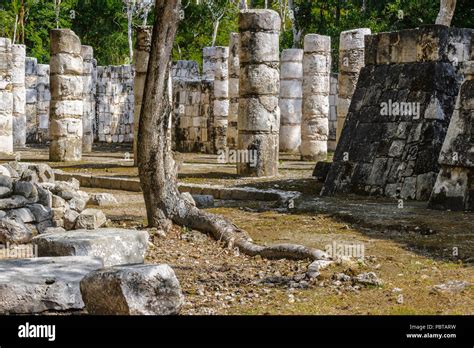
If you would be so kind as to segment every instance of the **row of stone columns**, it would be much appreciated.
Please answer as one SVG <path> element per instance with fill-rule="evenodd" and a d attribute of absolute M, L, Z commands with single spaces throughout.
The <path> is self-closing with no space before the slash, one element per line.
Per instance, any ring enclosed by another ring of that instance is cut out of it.
<path fill-rule="evenodd" d="M 26 134 L 27 142 L 35 142 L 38 134 L 37 104 L 37 66 L 38 66 L 36 58 L 26 57 L 25 66 L 25 76 L 26 98 L 25 114 L 26 116 Z"/>

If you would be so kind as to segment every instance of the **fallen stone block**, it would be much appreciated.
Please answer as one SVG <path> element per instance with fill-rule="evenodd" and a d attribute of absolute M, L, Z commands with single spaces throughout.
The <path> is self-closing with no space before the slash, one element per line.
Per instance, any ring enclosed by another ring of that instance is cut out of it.
<path fill-rule="evenodd" d="M 200 208 L 205 208 L 214 207 L 214 197 L 211 195 L 192 195 L 193 198 L 197 207 Z"/>
<path fill-rule="evenodd" d="M 4 244 L 9 243 L 19 244 L 26 243 L 30 242 L 32 238 L 32 231 L 20 220 L 16 220 L 6 217 L 0 220 L 0 242 Z"/>
<path fill-rule="evenodd" d="M 14 195 L 12 197 L 0 200 L 0 209 L 5 210 L 19 208 L 23 207 L 29 202 L 24 196 Z"/>
<path fill-rule="evenodd" d="M 27 206 L 27 207 L 34 217 L 34 220 L 39 223 L 43 222 L 52 218 L 52 213 L 51 209 L 44 206 L 40 204 L 32 204 Z M 25 221 L 23 222 L 27 222 L 29 221 Z"/>
<path fill-rule="evenodd" d="M 19 209 L 14 209 L 9 211 L 7 214 L 8 217 L 13 220 L 20 220 L 24 223 L 28 223 L 37 221 L 31 210 L 27 208 L 17 208 Z"/>
<path fill-rule="evenodd" d="M 65 229 L 67 230 L 71 230 L 75 228 L 76 223 L 78 216 L 79 218 L 79 213 L 73 210 L 68 210 L 64 213 L 63 220 L 63 224 Z M 62 208 L 57 208 L 60 209 Z"/>
<path fill-rule="evenodd" d="M 50 310 L 60 311 L 65 310 L 80 310 L 85 306 L 81 296 L 79 283 L 82 278 L 89 273 L 103 266 L 102 259 L 90 257 L 50 257 L 44 258 L 18 259 L 0 260 L 0 314 L 24 314 L 39 313 Z"/>
<path fill-rule="evenodd" d="M 101 210 L 89 208 L 83 211 L 78 217 L 75 224 L 75 229 L 85 229 L 94 230 L 101 227 L 105 224 L 107 220 L 105 214 Z"/>
<path fill-rule="evenodd" d="M 105 266 L 110 266 L 124 264 L 143 263 L 148 243 L 148 233 L 144 231 L 130 230 L 110 228 L 105 228 L 94 230 L 76 230 L 60 233 L 52 233 L 39 235 L 32 239 L 32 243 L 38 246 L 38 254 L 43 257 L 48 256 L 94 256 L 102 258 Z"/>
<path fill-rule="evenodd" d="M 38 199 L 38 192 L 34 184 L 30 182 L 24 181 L 18 181 L 14 183 L 14 193 L 15 195 L 19 195 L 29 199 L 32 200 Z"/>
<path fill-rule="evenodd" d="M 87 202 L 82 199 L 78 198 L 75 197 L 68 201 L 68 202 L 70 209 L 72 209 L 80 213 L 85 209 Z"/>
<path fill-rule="evenodd" d="M 91 194 L 89 199 L 88 204 L 98 206 L 105 206 L 118 204 L 118 202 L 116 198 L 111 194 L 107 193 L 93 193 L 95 194 Z"/>
<path fill-rule="evenodd" d="M 183 303 L 184 298 L 182 294 L 179 282 L 172 268 L 164 263 L 160 265 L 127 265 L 101 269 L 90 273 L 82 279 L 80 286 L 83 299 L 87 310 L 90 314 L 109 315 L 167 315 L 178 314 Z"/>

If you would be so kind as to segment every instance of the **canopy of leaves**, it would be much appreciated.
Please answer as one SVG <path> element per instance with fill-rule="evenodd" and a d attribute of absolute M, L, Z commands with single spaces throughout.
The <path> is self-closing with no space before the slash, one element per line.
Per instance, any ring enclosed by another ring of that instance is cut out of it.
<path fill-rule="evenodd" d="M 277 0 L 248 0 L 247 5 L 252 8 L 264 8 L 266 2 L 268 7 L 280 13 L 283 22 L 280 48 L 301 47 L 303 36 L 308 33 L 317 33 L 331 36 L 334 61 L 333 68 L 337 70 L 337 56 L 340 31 L 368 26 L 373 32 L 389 31 L 416 27 L 421 25 L 434 23 L 439 7 L 439 0 Z M 61 0 L 59 23 L 60 28 L 72 28 L 79 36 L 83 43 L 94 47 L 96 57 L 100 65 L 115 65 L 128 63 L 127 20 L 123 0 Z M 228 45 L 229 33 L 238 30 L 238 14 L 240 0 L 182 0 L 182 18 L 174 46 L 173 60 L 181 59 L 202 61 L 202 48 L 211 45 L 216 15 L 223 14 L 220 19 L 215 45 L 220 46 Z M 55 0 L 0 0 L 0 36 L 13 38 L 16 18 L 24 10 L 24 36 L 20 35 L 18 26 L 16 40 L 26 44 L 29 56 L 37 57 L 40 62 L 49 62 L 49 30 L 56 27 Z M 471 0 L 458 0 L 452 26 L 474 28 L 474 12 Z M 299 42 L 294 43 L 292 24 L 303 33 Z M 143 19 L 136 16 L 133 25 L 142 25 Z M 152 24 L 153 14 L 149 13 L 148 24 Z M 294 4 L 292 10 L 288 3 Z M 294 16 L 292 22 L 291 12 Z"/>

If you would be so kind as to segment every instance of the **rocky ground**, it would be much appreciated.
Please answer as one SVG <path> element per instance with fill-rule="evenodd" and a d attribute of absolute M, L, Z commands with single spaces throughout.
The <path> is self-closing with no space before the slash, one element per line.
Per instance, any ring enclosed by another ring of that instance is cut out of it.
<path fill-rule="evenodd" d="M 180 173 L 181 181 L 233 185 L 250 185 L 261 188 L 276 188 L 303 192 L 293 211 L 276 211 L 270 202 L 219 202 L 211 211 L 225 215 L 248 232 L 258 243 L 295 242 L 323 249 L 333 242 L 365 245 L 365 257 L 340 260 L 323 271 L 317 280 L 309 281 L 302 277 L 309 262 L 271 261 L 239 255 L 236 251 L 221 248 L 217 242 L 198 232 L 178 227 L 166 235 L 156 230 L 150 230 L 151 242 L 146 259 L 147 263 L 169 263 L 175 270 L 186 298 L 182 314 L 474 314 L 474 281 L 473 257 L 474 253 L 474 221 L 472 213 L 439 212 L 427 210 L 422 203 L 408 203 L 402 210 L 392 201 L 353 197 L 319 198 L 318 193 L 320 186 L 311 176 L 313 164 L 300 162 L 289 156 L 283 157 L 281 174 L 279 178 L 252 180 L 236 178 L 232 167 L 212 165 L 214 158 L 204 155 L 195 156 L 184 155 Z M 118 199 L 118 205 L 101 208 L 113 226 L 143 228 L 146 224 L 143 200 L 139 193 L 98 189 L 83 189 L 88 192 L 111 192 Z M 137 173 L 121 155 L 98 152 L 82 163 L 61 165 L 62 170 L 134 177 Z M 24 152 L 24 157 L 42 158 L 43 150 Z"/>

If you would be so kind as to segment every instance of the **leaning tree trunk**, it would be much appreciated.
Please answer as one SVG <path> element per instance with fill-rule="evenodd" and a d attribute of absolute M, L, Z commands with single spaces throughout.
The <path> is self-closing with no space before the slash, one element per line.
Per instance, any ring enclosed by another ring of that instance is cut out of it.
<path fill-rule="evenodd" d="M 139 124 L 138 137 L 138 165 L 141 187 L 144 195 L 149 225 L 169 230 L 174 223 L 207 233 L 217 240 L 223 242 L 225 246 L 232 248 L 238 248 L 240 252 L 252 256 L 259 255 L 266 258 L 308 259 L 315 260 L 326 258 L 325 254 L 319 250 L 291 244 L 283 244 L 271 246 L 260 246 L 253 243 L 246 232 L 240 229 L 222 216 L 201 211 L 182 197 L 177 187 L 177 171 L 171 150 L 170 127 L 171 108 L 166 89 L 168 85 L 170 58 L 179 18 L 180 0 L 156 0 L 155 11 L 155 24 L 153 30 L 151 49 Z"/>
<path fill-rule="evenodd" d="M 439 12 L 435 23 L 441 25 L 450 26 L 454 13 L 456 5 L 456 0 L 440 0 L 440 10 Z"/>

